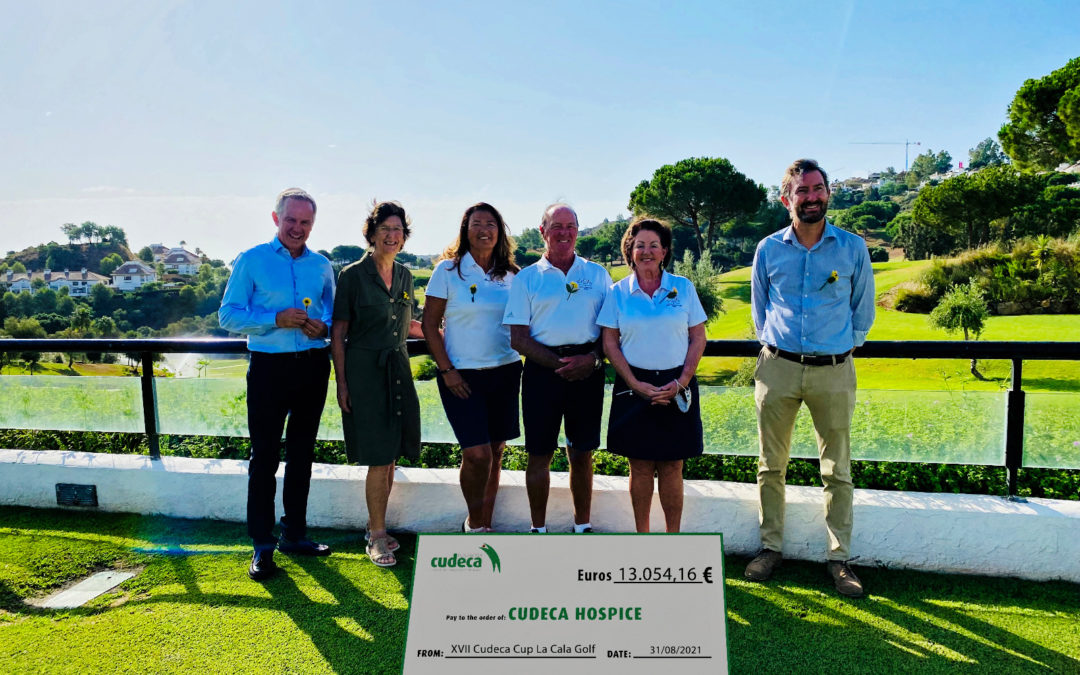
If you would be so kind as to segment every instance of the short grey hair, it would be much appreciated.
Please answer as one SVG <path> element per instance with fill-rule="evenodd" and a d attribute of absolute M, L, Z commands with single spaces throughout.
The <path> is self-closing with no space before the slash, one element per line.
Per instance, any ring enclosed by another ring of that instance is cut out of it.
<path fill-rule="evenodd" d="M 546 227 L 549 221 L 551 214 L 557 209 L 564 208 L 570 211 L 574 216 L 576 226 L 580 227 L 579 219 L 575 209 L 568 204 L 563 202 L 557 202 L 551 204 L 545 208 L 542 218 L 541 227 Z"/>
<path fill-rule="evenodd" d="M 289 188 L 284 190 L 278 195 L 275 208 L 274 210 L 277 214 L 279 218 L 283 217 L 286 204 L 289 199 L 296 199 L 308 202 L 311 206 L 313 211 L 313 216 L 317 211 L 317 206 L 315 201 L 311 195 L 301 188 Z"/>

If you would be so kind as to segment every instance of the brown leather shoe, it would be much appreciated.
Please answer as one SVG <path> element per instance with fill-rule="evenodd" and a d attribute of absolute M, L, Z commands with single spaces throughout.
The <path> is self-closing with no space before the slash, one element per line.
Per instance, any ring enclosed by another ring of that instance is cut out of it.
<path fill-rule="evenodd" d="M 759 582 L 767 580 L 771 577 L 775 569 L 781 566 L 782 562 L 782 553 L 767 549 L 763 549 L 747 566 L 744 573 L 745 578 L 750 580 Z"/>
<path fill-rule="evenodd" d="M 863 585 L 851 568 L 847 561 L 829 561 L 827 567 L 829 573 L 834 580 L 836 591 L 840 594 L 847 597 L 856 598 L 862 597 L 864 593 Z"/>

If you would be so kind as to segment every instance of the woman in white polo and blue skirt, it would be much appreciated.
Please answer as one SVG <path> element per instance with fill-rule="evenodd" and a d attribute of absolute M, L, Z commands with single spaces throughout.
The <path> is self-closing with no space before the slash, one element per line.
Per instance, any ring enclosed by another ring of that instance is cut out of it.
<path fill-rule="evenodd" d="M 603 327 L 603 347 L 617 374 L 610 411 L 607 444 L 608 451 L 627 457 L 630 464 L 630 493 L 637 532 L 648 532 L 654 479 L 658 479 L 658 490 L 668 533 L 680 530 L 683 501 L 683 461 L 703 453 L 703 435 L 695 372 L 705 347 L 705 314 L 694 286 L 688 279 L 664 271 L 671 259 L 671 228 L 654 219 L 639 219 L 630 224 L 620 244 L 624 259 L 634 272 L 611 286 L 596 322 Z"/>
<path fill-rule="evenodd" d="M 456 241 L 447 248 L 428 282 L 422 325 L 424 335 L 439 372 L 438 386 L 445 412 L 462 450 L 460 481 L 468 512 L 461 530 L 469 533 L 491 530 L 505 442 L 520 435 L 518 403 L 522 364 L 519 354 L 511 348 L 509 328 L 502 323 L 512 279 L 519 270 L 513 259 L 514 244 L 499 212 L 488 203 L 478 203 L 465 210 Z M 445 329 L 439 330 L 445 317 Z"/>

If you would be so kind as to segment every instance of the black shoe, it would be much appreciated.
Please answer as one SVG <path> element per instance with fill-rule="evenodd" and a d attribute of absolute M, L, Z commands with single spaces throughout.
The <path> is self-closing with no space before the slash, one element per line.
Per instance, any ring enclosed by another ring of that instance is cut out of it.
<path fill-rule="evenodd" d="M 324 544 L 320 544 L 307 539 L 293 541 L 282 537 L 278 543 L 278 550 L 284 553 L 298 555 L 314 556 L 319 557 L 329 556 L 332 552 L 330 547 Z"/>
<path fill-rule="evenodd" d="M 279 569 L 273 560 L 273 549 L 256 549 L 253 555 L 248 572 L 248 576 L 253 580 L 260 581 L 268 579 L 276 574 Z"/>

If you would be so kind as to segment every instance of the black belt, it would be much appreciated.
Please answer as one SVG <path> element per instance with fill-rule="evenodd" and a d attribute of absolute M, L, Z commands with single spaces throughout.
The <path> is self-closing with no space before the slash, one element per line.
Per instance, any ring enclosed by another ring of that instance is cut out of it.
<path fill-rule="evenodd" d="M 592 342 L 590 343 L 575 345 L 549 346 L 545 345 L 545 347 L 560 357 L 572 356 L 586 354 L 594 351 L 598 342 Z"/>
<path fill-rule="evenodd" d="M 852 350 L 836 355 L 806 355 L 789 352 L 770 345 L 766 345 L 766 349 L 771 353 L 787 360 L 802 364 L 802 365 L 815 366 L 838 365 L 843 363 L 851 354 Z"/>

